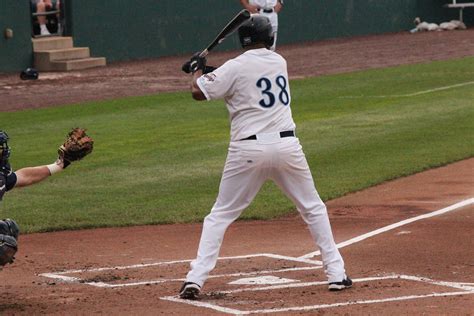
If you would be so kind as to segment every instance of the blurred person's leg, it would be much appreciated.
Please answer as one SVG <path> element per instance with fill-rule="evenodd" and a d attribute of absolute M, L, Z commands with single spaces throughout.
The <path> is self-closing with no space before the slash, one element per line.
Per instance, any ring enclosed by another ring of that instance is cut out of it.
<path fill-rule="evenodd" d="M 55 15 L 57 25 L 57 29 L 56 33 L 60 35 L 62 35 L 61 15 L 61 11 L 60 13 L 61 8 L 61 4 L 60 0 L 42 0 L 45 2 L 46 10 L 47 11 L 58 11 Z"/>
<path fill-rule="evenodd" d="M 40 26 L 40 34 L 43 35 L 51 35 L 49 31 L 46 26 L 46 16 L 42 15 L 38 15 L 40 16 L 37 16 L 38 22 Z M 46 3 L 41 0 L 36 0 L 36 13 L 45 13 L 46 11 Z"/>
<path fill-rule="evenodd" d="M 62 35 L 63 31 L 62 32 L 61 17 L 61 4 L 60 0 L 56 0 L 53 7 L 55 11 L 56 10 L 59 11 L 56 15 L 57 19 L 57 23 L 58 27 L 57 30 L 57 34 Z"/>

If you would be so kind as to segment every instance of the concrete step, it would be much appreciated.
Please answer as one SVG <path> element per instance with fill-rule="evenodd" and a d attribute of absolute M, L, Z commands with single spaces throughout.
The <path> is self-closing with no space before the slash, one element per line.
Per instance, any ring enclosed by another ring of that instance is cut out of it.
<path fill-rule="evenodd" d="M 33 49 L 34 52 L 39 51 L 54 50 L 72 48 L 73 46 L 73 41 L 72 37 L 46 37 L 44 38 L 34 38 L 32 39 Z"/>
<path fill-rule="evenodd" d="M 96 67 L 102 66 L 106 66 L 106 58 L 102 57 L 92 57 L 88 58 L 69 60 L 57 60 L 51 62 L 52 71 L 67 71 L 78 70 Z"/>
<path fill-rule="evenodd" d="M 88 47 L 80 47 L 78 48 L 71 48 L 56 50 L 38 51 L 34 53 L 34 62 L 35 68 L 41 71 L 48 71 L 52 70 L 51 62 L 58 60 L 69 60 L 89 58 L 90 56 L 90 51 Z"/>

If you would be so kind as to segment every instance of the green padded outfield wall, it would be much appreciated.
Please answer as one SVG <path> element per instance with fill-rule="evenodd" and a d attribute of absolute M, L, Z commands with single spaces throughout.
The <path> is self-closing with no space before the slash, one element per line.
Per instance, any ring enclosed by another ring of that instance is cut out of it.
<path fill-rule="evenodd" d="M 415 27 L 413 20 L 418 16 L 424 20 L 436 23 L 441 23 L 458 17 L 458 11 L 453 11 L 442 6 L 451 0 L 420 0 L 416 1 L 410 0 L 308 0 L 294 1 L 290 0 L 280 15 L 279 21 L 282 26 L 279 30 L 279 43 L 286 43 L 304 41 L 310 41 L 331 38 L 407 31 Z"/>
<path fill-rule="evenodd" d="M 78 46 L 90 46 L 93 55 L 107 57 L 109 61 L 137 59 L 191 53 L 203 48 L 241 7 L 239 0 L 140 0 L 135 3 L 118 0 L 99 1 L 95 0 L 69 0 L 68 16 L 72 25 L 71 31 Z M 280 15 L 279 44 L 319 40 L 329 38 L 390 32 L 407 31 L 414 27 L 413 20 L 418 15 L 428 21 L 438 23 L 458 16 L 456 12 L 442 7 L 450 0 L 286 0 L 284 9 Z M 218 49 L 229 49 L 238 47 L 237 37 L 233 36 L 225 41 Z"/>
<path fill-rule="evenodd" d="M 213 39 L 217 33 L 240 8 L 239 0 L 141 0 L 136 2 L 117 0 L 98 1 L 94 0 L 69 0 L 67 16 L 72 24 L 71 33 L 74 37 L 74 44 L 80 46 L 89 46 L 93 55 L 107 57 L 108 61 L 142 58 L 181 54 L 202 49 L 205 44 Z"/>
<path fill-rule="evenodd" d="M 63 0 L 66 2 L 67 34 L 72 35 L 76 46 L 89 46 L 93 56 L 104 56 L 110 61 L 141 59 L 181 54 L 186 56 L 200 49 L 210 42 L 233 15 L 241 9 L 239 0 L 144 0 L 136 1 L 114 0 L 101 1 L 95 0 Z M 417 15 L 426 21 L 438 23 L 459 17 L 459 11 L 442 7 L 451 0 L 286 0 L 284 9 L 280 15 L 279 44 L 321 40 L 329 38 L 407 31 L 414 27 L 413 20 Z M 32 49 L 30 40 L 31 30 L 29 0 L 0 0 L 0 72 L 18 71 L 32 64 Z M 240 47 L 235 35 L 225 41 L 217 50 L 232 49 Z M 467 25 L 474 26 L 474 8 L 465 9 L 464 19 Z M 7 40 L 4 36 L 5 27 L 13 29 L 14 38 Z M 467 2 L 472 0 L 458 0 L 458 2 Z"/>
<path fill-rule="evenodd" d="M 21 0 L 0 0 L 0 72 L 7 72 L 16 71 L 31 66 L 32 62 L 31 25 L 30 18 L 30 6 L 29 1 Z M 13 37 L 8 40 L 5 36 L 5 30 L 10 28 L 13 32 Z"/>

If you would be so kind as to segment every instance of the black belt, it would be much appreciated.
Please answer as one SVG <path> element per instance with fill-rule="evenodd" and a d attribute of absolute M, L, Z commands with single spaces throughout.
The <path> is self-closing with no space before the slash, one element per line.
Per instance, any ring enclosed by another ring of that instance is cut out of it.
<path fill-rule="evenodd" d="M 281 138 L 288 137 L 294 137 L 295 135 L 294 131 L 284 131 L 279 133 Z M 256 140 L 257 138 L 257 136 L 256 135 L 252 135 L 246 138 L 240 140 Z"/>
<path fill-rule="evenodd" d="M 274 11 L 274 9 L 263 9 L 261 10 L 265 13 L 273 13 Z"/>

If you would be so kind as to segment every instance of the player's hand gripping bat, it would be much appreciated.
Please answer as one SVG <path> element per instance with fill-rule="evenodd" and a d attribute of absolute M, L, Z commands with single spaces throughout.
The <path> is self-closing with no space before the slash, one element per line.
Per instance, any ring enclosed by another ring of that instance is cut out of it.
<path fill-rule="evenodd" d="M 193 72 L 198 69 L 205 69 L 205 58 L 209 53 L 212 49 L 221 43 L 231 34 L 240 27 L 241 24 L 250 18 L 251 14 L 248 10 L 242 9 L 237 15 L 233 17 L 210 44 L 204 50 L 199 53 L 196 53 L 191 59 L 183 65 L 182 70 L 187 73 Z"/>

